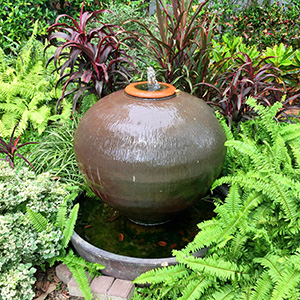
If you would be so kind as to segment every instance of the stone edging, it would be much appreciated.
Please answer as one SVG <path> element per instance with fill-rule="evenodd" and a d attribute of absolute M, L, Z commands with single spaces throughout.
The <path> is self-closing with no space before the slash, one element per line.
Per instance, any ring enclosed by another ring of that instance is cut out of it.
<path fill-rule="evenodd" d="M 113 277 L 107 276 L 99 276 L 91 280 L 88 274 L 91 289 L 94 297 L 94 299 L 103 300 L 129 300 L 133 297 L 134 291 L 134 285 L 131 281 L 119 279 Z M 63 264 L 61 264 L 56 267 L 56 276 L 63 282 L 68 286 L 70 296 L 83 297 L 77 283 L 73 277 L 71 272 L 67 266 Z"/>

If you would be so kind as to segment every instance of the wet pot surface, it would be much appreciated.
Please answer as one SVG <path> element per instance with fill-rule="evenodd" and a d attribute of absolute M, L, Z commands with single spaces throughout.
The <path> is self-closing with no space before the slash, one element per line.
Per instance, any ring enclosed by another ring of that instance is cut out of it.
<path fill-rule="evenodd" d="M 225 135 L 211 108 L 204 101 L 183 92 L 171 98 L 163 100 L 148 100 L 131 97 L 122 90 L 109 95 L 99 101 L 89 109 L 80 122 L 74 138 L 74 148 L 79 167 L 92 190 L 104 201 L 137 223 L 146 224 L 158 224 L 167 221 L 179 212 L 190 206 L 197 199 L 204 196 L 221 170 L 225 155 Z"/>

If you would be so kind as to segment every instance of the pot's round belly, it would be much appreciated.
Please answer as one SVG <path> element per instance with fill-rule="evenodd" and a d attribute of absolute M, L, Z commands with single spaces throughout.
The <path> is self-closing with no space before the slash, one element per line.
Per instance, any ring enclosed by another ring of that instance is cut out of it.
<path fill-rule="evenodd" d="M 167 100 L 147 100 L 130 97 L 123 90 L 111 94 L 100 100 L 87 111 L 80 122 L 74 138 L 74 149 L 79 168 L 92 190 L 103 200 L 137 223 L 146 224 L 157 224 L 165 222 L 206 194 L 213 182 L 220 173 L 225 156 L 225 135 L 211 108 L 202 100 L 183 92 Z"/>

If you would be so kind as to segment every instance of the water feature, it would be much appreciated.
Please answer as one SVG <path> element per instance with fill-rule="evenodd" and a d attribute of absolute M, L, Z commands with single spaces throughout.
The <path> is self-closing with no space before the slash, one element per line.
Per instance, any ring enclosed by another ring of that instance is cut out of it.
<path fill-rule="evenodd" d="M 192 240 L 197 231 L 197 223 L 213 217 L 213 203 L 202 200 L 208 193 L 211 185 L 220 173 L 224 161 L 226 150 L 224 143 L 226 139 L 223 129 L 209 106 L 202 100 L 184 92 L 177 93 L 175 87 L 169 84 L 157 82 L 153 69 L 148 68 L 148 82 L 130 84 L 126 88 L 106 96 L 91 107 L 85 114 L 79 124 L 74 137 L 74 149 L 79 168 L 91 189 L 102 201 L 89 199 L 82 201 L 79 222 L 72 238 L 72 243 L 79 254 L 88 261 L 100 263 L 107 268 L 101 273 L 119 278 L 131 280 L 147 270 L 176 263 L 175 258 L 170 256 L 173 249 L 180 249 Z M 204 256 L 205 249 L 194 255 Z"/>

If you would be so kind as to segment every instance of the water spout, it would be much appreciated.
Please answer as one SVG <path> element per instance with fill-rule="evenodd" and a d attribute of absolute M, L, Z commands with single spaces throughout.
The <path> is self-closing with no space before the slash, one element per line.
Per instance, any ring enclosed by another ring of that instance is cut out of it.
<path fill-rule="evenodd" d="M 160 89 L 160 84 L 157 82 L 154 69 L 152 67 L 148 67 L 147 70 L 148 86 L 148 91 L 155 91 Z"/>

